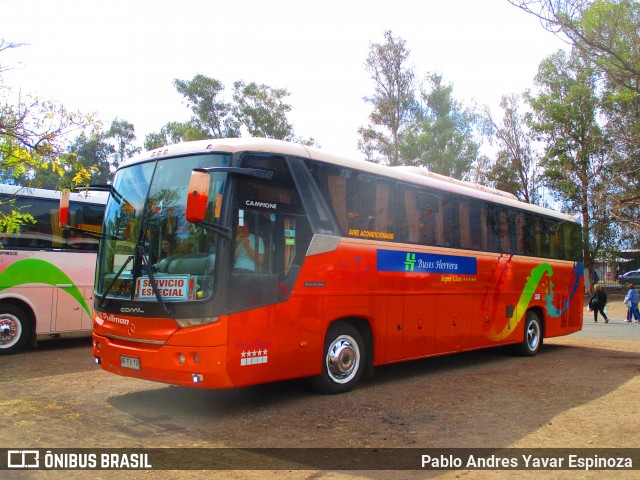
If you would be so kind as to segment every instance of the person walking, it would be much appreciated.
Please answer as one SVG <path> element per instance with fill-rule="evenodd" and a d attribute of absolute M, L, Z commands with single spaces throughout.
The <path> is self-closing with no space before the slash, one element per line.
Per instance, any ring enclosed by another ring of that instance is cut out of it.
<path fill-rule="evenodd" d="M 638 292 L 633 284 L 629 284 L 629 289 L 627 294 L 625 297 L 624 302 L 628 309 L 626 323 L 631 323 L 635 319 L 635 323 L 640 323 L 640 312 L 638 312 Z"/>
<path fill-rule="evenodd" d="M 589 305 L 590 309 L 594 311 L 594 323 L 598 323 L 598 313 L 600 312 L 606 323 L 610 322 L 605 312 L 605 307 L 607 303 L 607 296 L 605 291 L 601 288 L 600 284 L 596 284 L 594 288 L 594 292 L 592 296 L 589 301 Z"/>

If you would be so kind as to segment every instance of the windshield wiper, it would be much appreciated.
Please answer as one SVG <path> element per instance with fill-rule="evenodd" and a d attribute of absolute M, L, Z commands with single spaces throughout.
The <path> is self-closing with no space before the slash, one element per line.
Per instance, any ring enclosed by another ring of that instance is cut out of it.
<path fill-rule="evenodd" d="M 87 236 L 98 239 L 104 239 L 108 240 L 123 241 L 127 239 L 120 236 L 112 235 L 108 235 L 101 232 L 97 232 L 80 228 L 74 227 L 67 225 L 61 225 L 62 229 L 70 232 L 74 232 L 81 233 Z"/>
<path fill-rule="evenodd" d="M 113 286 L 129 263 L 134 257 L 133 255 L 130 255 L 116 274 L 111 282 L 100 299 L 99 304 L 100 308 L 104 308 L 106 302 L 106 298 L 108 294 L 111 290 Z"/>
<path fill-rule="evenodd" d="M 158 302 L 166 313 L 170 315 L 172 312 L 168 307 L 164 301 L 162 297 L 156 284 L 155 279 L 153 273 L 153 268 L 148 261 L 147 254 L 143 245 L 138 245 L 137 249 L 141 257 L 143 265 L 146 269 L 147 274 L 148 274 L 152 289 Z"/>

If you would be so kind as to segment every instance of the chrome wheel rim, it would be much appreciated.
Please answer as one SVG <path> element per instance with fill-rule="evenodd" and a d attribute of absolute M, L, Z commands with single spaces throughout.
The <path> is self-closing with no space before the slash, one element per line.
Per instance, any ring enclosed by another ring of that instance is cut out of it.
<path fill-rule="evenodd" d="M 351 336 L 345 335 L 341 335 L 335 339 L 329 347 L 326 358 L 326 362 L 328 374 L 333 381 L 337 383 L 342 384 L 349 382 L 356 374 L 358 370 L 360 362 L 360 352 L 357 343 Z"/>
<path fill-rule="evenodd" d="M 0 315 L 0 348 L 7 348 L 11 347 L 17 343 L 22 333 L 22 324 L 15 316 L 7 314 Z"/>
<path fill-rule="evenodd" d="M 531 321 L 528 326 L 527 331 L 527 344 L 530 351 L 535 351 L 538 347 L 540 340 L 540 329 L 539 325 L 537 321 Z"/>

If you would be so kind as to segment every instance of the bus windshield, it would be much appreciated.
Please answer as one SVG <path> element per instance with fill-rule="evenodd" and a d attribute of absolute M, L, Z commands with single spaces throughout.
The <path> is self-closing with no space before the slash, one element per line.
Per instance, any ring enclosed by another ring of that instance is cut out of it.
<path fill-rule="evenodd" d="M 211 296 L 214 285 L 213 278 L 216 255 L 217 232 L 186 222 L 185 209 L 190 174 L 193 168 L 219 167 L 228 166 L 229 155 L 209 154 L 157 160 L 125 167 L 119 172 L 106 208 L 104 223 L 104 235 L 101 241 L 99 261 L 96 274 L 96 292 L 99 296 L 144 301 L 157 301 L 159 295 L 163 301 L 183 301 L 204 299 Z M 219 206 L 227 173 L 217 173 L 211 176 L 210 203 L 207 209 L 207 223 L 218 224 Z M 155 289 L 150 280 L 155 279 Z"/>

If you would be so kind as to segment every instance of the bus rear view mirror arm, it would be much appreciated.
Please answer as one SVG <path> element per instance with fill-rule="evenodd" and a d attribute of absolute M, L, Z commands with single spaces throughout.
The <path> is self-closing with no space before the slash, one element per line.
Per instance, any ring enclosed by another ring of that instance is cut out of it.
<path fill-rule="evenodd" d="M 214 232 L 229 240 L 230 240 L 232 236 L 232 232 L 230 228 L 202 221 L 196 222 L 191 222 L 203 228 Z"/>

